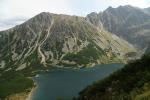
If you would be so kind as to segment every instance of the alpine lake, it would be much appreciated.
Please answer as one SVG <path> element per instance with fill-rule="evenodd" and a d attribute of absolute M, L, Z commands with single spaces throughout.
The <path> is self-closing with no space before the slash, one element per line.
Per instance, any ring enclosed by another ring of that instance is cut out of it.
<path fill-rule="evenodd" d="M 122 68 L 125 65 L 123 64 L 106 64 L 102 65 L 97 65 L 94 67 L 90 68 L 72 69 L 65 69 L 67 68 L 61 69 L 57 69 L 51 70 L 45 73 L 37 75 L 39 76 L 34 78 L 35 83 L 36 81 L 37 87 L 34 92 L 32 98 L 34 100 L 71 100 L 74 98 L 72 97 L 77 97 L 79 92 L 83 90 L 83 89 L 97 81 L 109 76 L 111 74 L 115 71 Z"/>

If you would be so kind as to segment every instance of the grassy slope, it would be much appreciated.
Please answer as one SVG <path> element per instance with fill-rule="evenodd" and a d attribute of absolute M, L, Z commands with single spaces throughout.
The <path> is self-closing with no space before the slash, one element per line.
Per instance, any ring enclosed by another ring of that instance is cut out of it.
<path fill-rule="evenodd" d="M 10 95 L 12 95 L 18 93 L 23 93 L 30 92 L 30 91 L 33 86 L 34 85 L 33 80 L 30 79 L 25 76 L 19 72 L 15 73 L 17 72 L 11 71 L 9 71 L 5 73 L 1 76 L 0 77 L 1 78 L 0 81 L 0 99 L 3 99 Z"/>
<path fill-rule="evenodd" d="M 91 86 L 88 87 L 81 92 L 80 91 L 80 96 L 78 100 L 113 100 L 111 99 L 118 100 L 149 100 L 150 98 L 150 54 L 146 54 L 148 55 L 144 55 L 140 60 L 133 61 L 128 64 L 122 69 L 114 73 L 105 79 L 97 82 Z M 149 99 L 144 99 L 147 98 Z"/>

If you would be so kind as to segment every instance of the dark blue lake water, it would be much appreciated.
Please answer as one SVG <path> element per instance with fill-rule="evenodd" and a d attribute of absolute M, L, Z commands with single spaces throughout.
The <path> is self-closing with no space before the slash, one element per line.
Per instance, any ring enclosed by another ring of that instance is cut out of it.
<path fill-rule="evenodd" d="M 92 68 L 85 68 L 76 70 L 74 69 L 56 69 L 48 72 L 44 74 L 39 75 L 39 77 L 35 78 L 35 80 L 37 83 L 37 88 L 34 94 L 33 95 L 33 100 L 58 100 L 58 98 L 63 98 L 63 100 L 70 100 L 74 97 L 78 96 L 78 93 L 87 86 L 92 84 L 95 81 L 102 79 L 106 77 L 115 71 L 123 67 L 125 65 L 121 64 L 107 64 L 105 65 L 98 65 Z"/>

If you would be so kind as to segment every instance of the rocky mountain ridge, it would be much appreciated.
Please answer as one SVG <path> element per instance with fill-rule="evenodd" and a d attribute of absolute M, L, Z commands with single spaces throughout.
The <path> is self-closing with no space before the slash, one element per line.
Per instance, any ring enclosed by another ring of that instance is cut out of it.
<path fill-rule="evenodd" d="M 120 6 L 116 8 L 108 7 L 105 11 L 98 13 L 93 12 L 93 13 L 87 15 L 87 17 L 91 23 L 92 23 L 96 26 L 100 28 L 103 28 L 107 30 L 112 33 L 116 34 L 117 36 L 121 37 L 130 43 L 137 47 L 141 49 L 146 48 L 148 47 L 148 43 L 150 40 L 150 17 L 149 8 L 142 9 L 140 8 L 135 7 L 128 5 L 124 6 Z"/>
<path fill-rule="evenodd" d="M 0 32 L 0 53 L 1 69 L 6 71 L 13 67 L 16 70 L 22 70 L 26 68 L 30 67 L 41 65 L 42 66 L 64 66 L 62 65 L 71 66 L 92 66 L 96 64 L 106 63 L 113 62 L 118 62 L 122 61 L 127 53 L 131 52 L 135 52 L 137 50 L 133 46 L 124 40 L 119 38 L 115 35 L 108 32 L 103 29 L 98 29 L 85 18 L 83 17 L 64 15 L 60 15 L 44 12 L 30 19 L 26 22 L 22 24 L 8 30 Z"/>

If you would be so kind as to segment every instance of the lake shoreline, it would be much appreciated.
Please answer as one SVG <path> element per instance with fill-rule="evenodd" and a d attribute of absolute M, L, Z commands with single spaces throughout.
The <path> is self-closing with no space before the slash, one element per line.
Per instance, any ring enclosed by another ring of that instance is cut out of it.
<path fill-rule="evenodd" d="M 34 85 L 28 95 L 27 99 L 25 100 L 32 100 L 33 99 L 33 95 L 35 92 L 37 88 L 37 85 L 35 81 L 33 80 L 34 81 Z"/>

